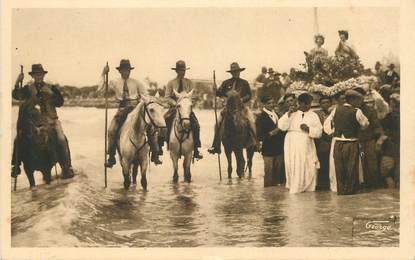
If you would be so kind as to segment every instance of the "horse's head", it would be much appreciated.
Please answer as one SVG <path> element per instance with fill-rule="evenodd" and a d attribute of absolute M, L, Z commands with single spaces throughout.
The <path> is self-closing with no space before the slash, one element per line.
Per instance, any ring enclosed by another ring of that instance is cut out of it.
<path fill-rule="evenodd" d="M 192 111 L 192 98 L 193 90 L 188 93 L 179 93 L 175 91 L 174 92 L 176 97 L 178 98 L 176 107 L 180 122 L 185 129 L 188 130 L 190 129 L 190 115 Z"/>
<path fill-rule="evenodd" d="M 166 123 L 164 117 L 165 108 L 157 98 L 149 96 L 141 96 L 142 100 L 144 104 L 144 119 L 147 124 L 159 128 L 164 128 L 166 127 Z"/>
<path fill-rule="evenodd" d="M 234 90 L 230 90 L 227 94 L 227 96 L 226 109 L 231 112 L 239 111 L 242 110 L 243 106 L 243 103 L 238 92 Z"/>

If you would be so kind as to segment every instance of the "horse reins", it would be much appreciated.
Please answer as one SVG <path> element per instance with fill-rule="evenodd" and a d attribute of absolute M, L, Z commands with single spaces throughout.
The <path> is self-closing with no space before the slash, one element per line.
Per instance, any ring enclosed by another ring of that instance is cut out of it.
<path fill-rule="evenodd" d="M 145 124 L 146 127 L 151 126 L 161 129 L 162 128 L 166 128 L 163 126 L 159 126 L 155 123 L 148 110 L 148 105 L 149 105 L 153 103 L 163 106 L 159 103 L 154 101 L 152 101 L 148 103 L 144 103 L 144 113 L 141 113 L 141 115 Z M 131 138 L 131 135 L 129 138 L 130 141 L 136 149 L 137 151 L 135 152 L 139 152 L 141 149 L 145 148 L 144 147 L 148 142 L 147 138 L 145 138 L 144 143 L 139 147 L 137 146 Z M 147 123 L 146 118 L 146 114 L 150 121 L 150 123 Z"/>
<path fill-rule="evenodd" d="M 174 121 L 174 127 L 173 125 L 174 131 L 173 129 L 175 136 L 179 142 L 179 158 L 181 157 L 182 151 L 182 145 L 185 140 L 189 138 L 191 129 L 187 130 L 184 129 L 183 124 L 184 121 L 190 121 L 190 117 L 182 117 L 182 116 L 179 109 L 177 109 L 178 119 L 180 127 L 181 125 L 182 131 L 177 132 L 178 130 L 176 129 L 177 123 L 177 117 Z M 179 133 L 182 136 L 180 137 L 179 138 Z"/>

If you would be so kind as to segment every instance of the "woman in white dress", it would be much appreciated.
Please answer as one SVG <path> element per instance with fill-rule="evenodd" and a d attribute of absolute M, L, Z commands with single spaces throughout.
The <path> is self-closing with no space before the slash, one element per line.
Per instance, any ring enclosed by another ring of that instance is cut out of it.
<path fill-rule="evenodd" d="M 307 93 L 303 93 L 298 98 L 298 109 L 296 102 L 292 102 L 287 113 L 282 116 L 278 122 L 279 128 L 284 131 L 288 131 L 285 138 L 284 147 L 284 153 L 286 176 L 286 186 L 291 193 L 298 193 L 306 191 L 314 191 L 316 186 L 317 172 L 319 168 L 319 163 L 313 138 L 320 138 L 322 133 L 322 127 L 318 115 L 314 112 L 310 110 L 311 106 L 312 96 Z M 290 98 L 288 98 L 286 103 L 290 103 Z"/>

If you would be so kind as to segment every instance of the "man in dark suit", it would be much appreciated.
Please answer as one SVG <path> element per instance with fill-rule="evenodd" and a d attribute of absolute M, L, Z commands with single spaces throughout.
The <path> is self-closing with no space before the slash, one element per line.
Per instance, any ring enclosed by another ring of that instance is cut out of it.
<path fill-rule="evenodd" d="M 263 104 L 262 112 L 258 116 L 256 120 L 257 136 L 259 141 L 262 141 L 262 148 L 261 152 L 264 160 L 264 187 L 280 185 L 285 182 L 283 158 L 283 153 L 284 133 L 278 129 L 277 123 L 278 121 L 278 115 L 274 112 L 275 102 L 272 96 L 264 96 L 261 101 Z"/>
<path fill-rule="evenodd" d="M 386 71 L 384 77 L 385 81 L 385 85 L 386 84 L 394 86 L 398 85 L 400 80 L 399 74 L 393 69 L 395 69 L 395 65 L 393 63 L 388 66 L 388 70 Z"/>

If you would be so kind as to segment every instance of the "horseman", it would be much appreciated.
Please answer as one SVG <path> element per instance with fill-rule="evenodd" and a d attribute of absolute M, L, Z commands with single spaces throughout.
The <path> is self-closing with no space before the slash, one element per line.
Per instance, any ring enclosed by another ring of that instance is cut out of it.
<path fill-rule="evenodd" d="M 117 163 L 115 157 L 117 146 L 117 140 L 119 137 L 119 133 L 122 126 L 127 118 L 128 115 L 140 101 L 141 95 L 146 95 L 146 89 L 142 83 L 137 80 L 130 77 L 130 72 L 135 68 L 131 66 L 129 59 L 122 59 L 119 66 L 116 69 L 120 72 L 121 77 L 115 80 L 111 80 L 108 85 L 108 88 L 114 90 L 117 99 L 119 103 L 119 107 L 117 112 L 111 122 L 108 131 L 108 158 L 106 163 L 106 167 L 113 168 L 111 167 Z M 157 130 L 150 127 L 146 130 L 152 154 L 151 157 L 151 161 L 157 165 L 162 163 L 159 158 L 158 151 Z M 102 75 L 103 76 L 109 72 L 109 67 L 105 65 Z M 105 89 L 104 84 L 101 84 L 101 86 L 96 92 L 100 92 Z"/>
<path fill-rule="evenodd" d="M 32 71 L 28 73 L 33 78 L 34 82 L 26 85 L 21 89 L 17 83 L 22 81 L 24 77 L 24 73 L 20 73 L 16 81 L 15 87 L 12 93 L 13 98 L 17 100 L 22 101 L 24 106 L 32 106 L 40 109 L 40 120 L 45 123 L 47 127 L 55 130 L 57 137 L 57 144 L 58 160 L 62 170 L 62 179 L 72 178 L 74 174 L 71 163 L 70 151 L 67 139 L 64 133 L 60 122 L 58 119 L 56 108 L 63 106 L 64 100 L 59 90 L 56 86 L 44 82 L 44 79 L 46 72 L 41 64 L 32 64 Z M 16 150 L 18 146 L 20 149 L 19 140 L 21 138 L 16 138 L 13 150 L 13 161 L 12 176 L 14 177 L 20 174 L 20 165 L 22 158 L 15 153 L 20 154 Z M 18 135 L 21 131 L 21 119 L 20 110 L 17 129 Z"/>
<path fill-rule="evenodd" d="M 259 150 L 259 145 L 258 141 L 256 137 L 255 118 L 248 104 L 251 99 L 251 89 L 249 83 L 245 80 L 240 78 L 240 72 L 245 70 L 245 68 L 240 68 L 239 63 L 234 62 L 230 66 L 230 70 L 226 71 L 232 74 L 232 78 L 224 81 L 216 92 L 216 96 L 221 97 L 227 97 L 229 92 L 233 90 L 237 92 L 241 99 L 244 104 L 244 113 L 247 118 L 249 122 L 249 130 L 251 142 L 255 147 L 255 150 Z M 223 117 L 225 111 L 223 110 L 220 114 L 218 120 L 218 124 L 215 128 L 215 133 L 213 143 L 211 148 L 207 151 L 212 154 L 216 153 L 220 153 L 221 136 Z"/>
<path fill-rule="evenodd" d="M 168 130 L 167 139 L 167 143 L 175 116 L 175 106 L 177 99 L 174 93 L 175 91 L 179 93 L 183 92 L 188 93 L 193 90 L 193 84 L 191 80 L 184 77 L 186 72 L 190 68 L 187 68 L 185 62 L 181 60 L 176 62 L 176 67 L 171 69 L 176 71 L 177 77 L 168 82 L 165 93 L 165 97 L 170 105 L 170 108 L 165 117 Z M 194 145 L 194 152 L 193 157 L 198 160 L 203 158 L 202 154 L 198 151 L 201 146 L 200 135 L 200 126 L 197 118 L 193 111 L 192 111 L 190 115 L 190 126 L 193 133 Z"/>

